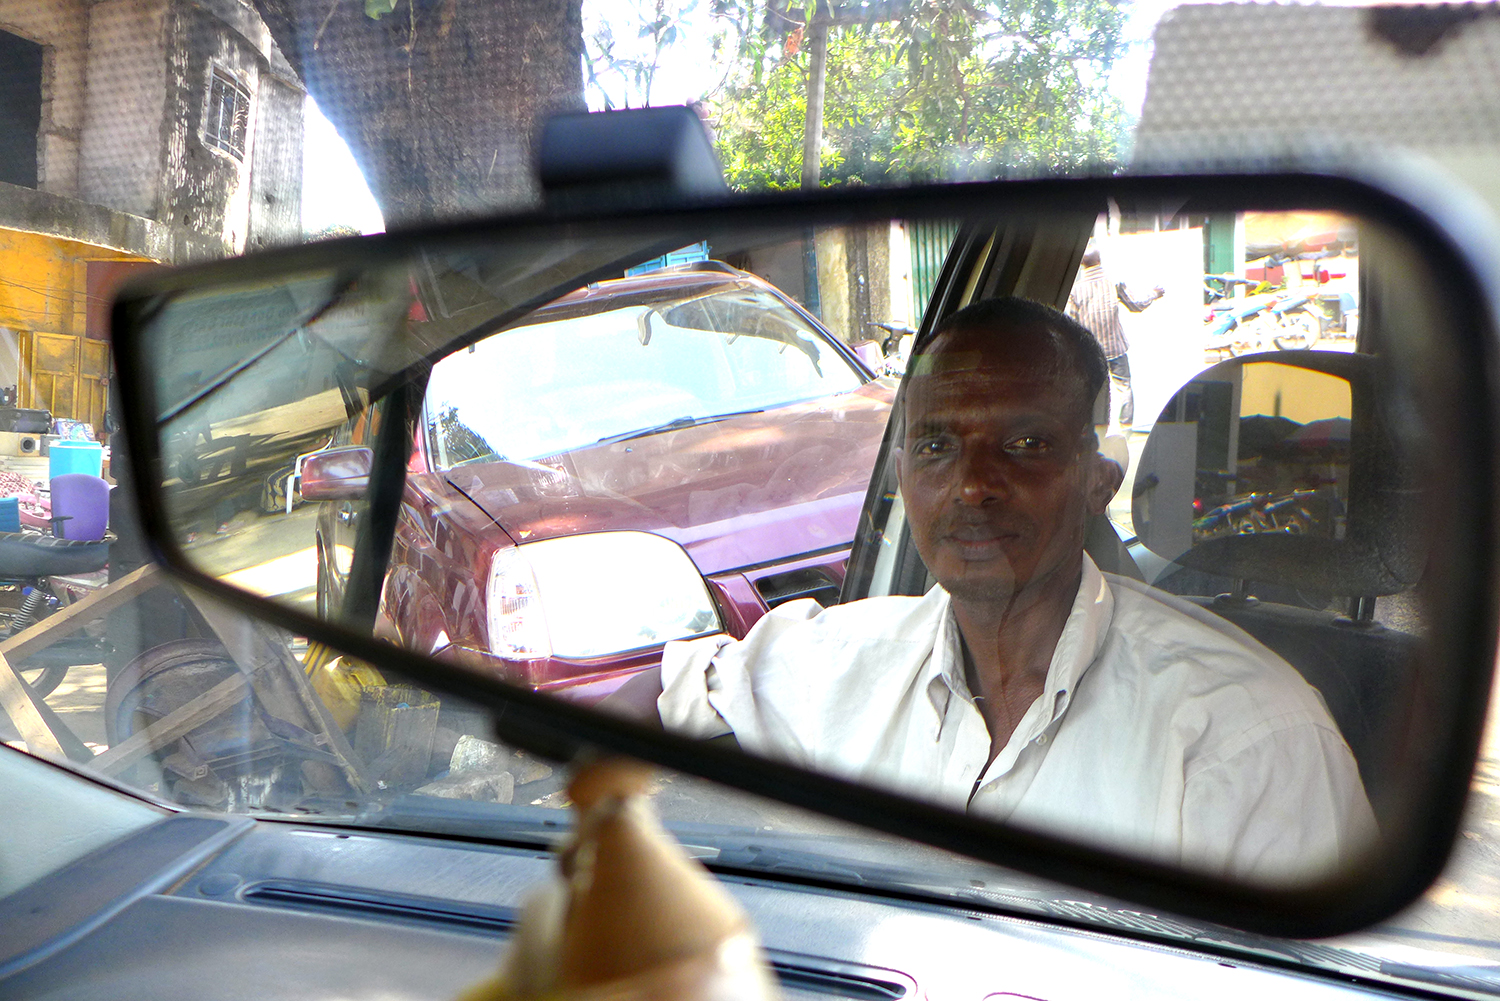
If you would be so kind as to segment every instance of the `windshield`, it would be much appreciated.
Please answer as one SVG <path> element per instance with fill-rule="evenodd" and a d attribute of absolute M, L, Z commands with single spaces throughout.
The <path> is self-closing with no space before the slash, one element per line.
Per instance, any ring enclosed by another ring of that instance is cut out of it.
<path fill-rule="evenodd" d="M 683 299 L 612 309 L 607 283 L 598 290 L 597 312 L 539 321 L 492 336 L 438 362 L 432 369 L 426 400 L 429 441 L 437 468 L 445 469 L 474 462 L 537 459 L 614 439 L 851 392 L 865 381 L 824 335 L 769 291 L 736 287 Z"/>
<path fill-rule="evenodd" d="M 732 193 L 1115 170 L 1167 153 L 1184 134 L 1232 147 L 1245 135 L 1402 131 L 1395 111 L 1371 124 L 1367 107 L 1421 107 L 1423 140 L 1445 138 L 1426 118 L 1462 101 L 1377 99 L 1348 81 L 1390 41 L 1347 10 L 1292 31 L 1261 10 L 1231 24 L 1165 3 L 830 3 L 577 0 L 528 8 L 376 0 L 352 4 L 253 0 L 228 15 L 190 4 L 194 28 L 163 35 L 160 18 L 110 3 L 10 5 L 0 36 L 6 106 L 0 131 L 0 534 L 53 537 L 68 501 L 50 485 L 53 473 L 84 472 L 122 487 L 84 505 L 109 515 L 71 564 L 24 565 L 0 579 L 4 637 L 50 621 L 68 626 L 5 649 L 47 713 L 0 721 L 5 742 L 193 809 L 550 844 L 566 826 L 562 768 L 498 739 L 485 712 L 298 637 L 279 635 L 160 581 L 133 511 L 111 384 L 108 301 L 124 281 L 150 268 L 537 206 L 542 196 L 532 165 L 538 123 L 551 111 L 691 103 L 707 126 Z M 956 220 L 918 219 L 795 233 L 713 288 L 639 292 L 674 268 L 708 264 L 708 245 L 644 261 L 435 363 L 424 392 L 394 573 L 375 602 L 383 637 L 456 658 L 525 665 L 527 685 L 604 697 L 601 667 L 554 636 L 563 621 L 627 633 L 629 615 L 595 616 L 590 601 L 669 591 L 688 608 L 649 622 L 649 641 L 740 628 L 736 609 L 759 615 L 800 599 L 836 605 L 898 383 L 958 230 Z M 1130 348 L 1110 358 L 1113 384 L 1133 378 L 1134 417 L 1112 414 L 1133 469 L 1160 413 L 1198 407 L 1266 435 L 1261 452 L 1227 438 L 1184 496 L 1202 507 L 1181 529 L 1185 547 L 1258 526 L 1330 539 L 1340 533 L 1350 471 L 1336 451 L 1347 399 L 1314 414 L 1285 415 L 1274 390 L 1242 401 L 1199 372 L 1251 350 L 1353 351 L 1360 321 L 1358 242 L 1329 220 L 1186 219 L 1171 206 L 1110 205 L 1098 228 L 1105 260 L 1136 304 L 1166 290 L 1150 311 L 1120 306 Z M 1330 946 L 1250 938 L 1109 902 L 669 774 L 655 792 L 664 816 L 695 853 L 724 868 L 920 890 L 952 905 L 991 905 L 1448 989 L 1500 993 L 1498 749 L 1491 728 L 1453 864 L 1420 905 L 1382 926 Z M 268 463 L 260 436 L 205 424 L 184 431 L 168 478 L 197 491 L 202 515 L 177 542 L 237 572 L 244 586 L 332 617 L 346 599 L 362 509 L 357 499 L 306 500 L 305 462 L 319 452 L 374 448 L 388 405 L 358 399 L 332 365 L 313 373 L 322 395 L 290 459 Z M 669 539 L 672 560 L 621 548 L 503 561 L 495 552 L 605 530 Z M 605 566 L 621 584 L 568 594 L 566 611 L 542 609 L 551 566 Z M 415 323 L 444 305 L 418 275 L 401 275 L 391 301 Z M 1151 550 L 1150 525 L 1134 518 L 1129 480 L 1108 506 L 1124 545 Z M 1408 593 L 1378 605 L 1376 622 L 1416 637 L 1422 624 Z M 275 662 L 292 681 L 251 697 L 241 666 Z M 1263 322 L 1233 337 L 1226 310 L 1259 295 Z M 1331 610 L 1330 594 L 1280 594 L 1304 609 Z M 609 638 L 642 665 L 643 634 Z M 1206 571 L 1194 579 L 1208 596 L 1234 582 Z M 189 390 L 218 368 L 193 362 L 182 373 Z M 306 344 L 291 338 L 281 360 L 295 373 Z M 273 521 L 290 542 L 268 548 L 262 528 Z M 107 592 L 97 615 L 67 609 Z M 1311 306 L 1280 306 L 1306 282 Z M 199 715 L 155 728 L 189 703 Z"/>

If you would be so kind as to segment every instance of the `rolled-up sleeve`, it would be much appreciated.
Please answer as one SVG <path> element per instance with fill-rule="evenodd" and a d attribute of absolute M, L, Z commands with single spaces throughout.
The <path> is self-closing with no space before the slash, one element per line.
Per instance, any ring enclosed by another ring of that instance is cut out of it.
<path fill-rule="evenodd" d="M 719 651 L 736 642 L 730 637 L 721 634 L 694 640 L 669 642 L 664 649 L 661 673 L 663 690 L 656 703 L 664 727 L 685 736 L 705 739 L 731 732 L 731 727 L 712 705 L 712 688 L 717 686 L 717 669 L 714 661 Z"/>
<path fill-rule="evenodd" d="M 747 750 L 790 752 L 780 707 L 775 704 L 778 699 L 799 701 L 805 694 L 795 685 L 757 684 L 788 669 L 787 658 L 802 659 L 813 636 L 789 636 L 823 611 L 816 601 L 805 599 L 782 604 L 761 618 L 741 642 L 723 635 L 666 644 L 661 669 L 663 691 L 656 705 L 665 728 L 690 737 L 705 739 L 732 732 Z"/>

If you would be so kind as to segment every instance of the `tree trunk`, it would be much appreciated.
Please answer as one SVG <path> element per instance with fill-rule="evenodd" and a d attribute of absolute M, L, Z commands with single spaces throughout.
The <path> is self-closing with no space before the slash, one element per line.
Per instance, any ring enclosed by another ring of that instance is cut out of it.
<path fill-rule="evenodd" d="M 397 0 L 394 10 L 377 19 L 367 16 L 365 0 L 252 0 L 274 38 L 351 151 L 390 227 L 527 206 L 538 198 L 530 143 L 541 119 L 558 110 L 583 110 L 581 0 Z"/>
<path fill-rule="evenodd" d="M 810 56 L 809 75 L 807 83 L 806 108 L 801 185 L 802 189 L 817 189 L 820 185 L 820 161 L 824 103 L 829 20 L 822 12 L 819 4 L 819 12 L 814 14 L 807 26 L 805 36 Z"/>

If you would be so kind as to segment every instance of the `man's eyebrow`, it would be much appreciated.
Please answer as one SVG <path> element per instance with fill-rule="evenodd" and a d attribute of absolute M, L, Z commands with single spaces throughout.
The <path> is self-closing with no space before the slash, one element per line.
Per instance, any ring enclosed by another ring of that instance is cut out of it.
<path fill-rule="evenodd" d="M 977 418 L 982 421 L 989 418 L 1017 424 L 1053 423 L 1060 420 L 1059 416 L 1045 410 L 1023 411 L 1011 411 L 997 405 L 991 410 L 981 401 L 977 405 L 930 410 L 915 418 L 908 417 L 907 426 L 909 430 L 947 430 L 968 419 Z M 1065 423 L 1072 424 L 1071 419 L 1065 419 Z"/>
<path fill-rule="evenodd" d="M 913 420 L 909 419 L 907 423 L 907 430 L 908 434 L 921 433 L 929 433 L 933 431 L 946 429 L 952 426 L 951 421 L 944 421 L 939 417 L 926 416 Z"/>

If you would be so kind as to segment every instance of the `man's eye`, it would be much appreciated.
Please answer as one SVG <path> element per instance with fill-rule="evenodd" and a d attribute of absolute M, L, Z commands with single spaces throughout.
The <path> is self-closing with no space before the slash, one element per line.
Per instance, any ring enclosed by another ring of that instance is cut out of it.
<path fill-rule="evenodd" d="M 1050 443 L 1047 439 L 1040 436 L 1024 436 L 1012 441 L 1007 448 L 1011 451 L 1034 454 L 1047 451 L 1050 447 Z"/>
<path fill-rule="evenodd" d="M 929 439 L 917 442 L 913 450 L 916 455 L 927 457 L 939 456 L 949 450 L 949 444 L 943 440 L 935 439 Z"/>

